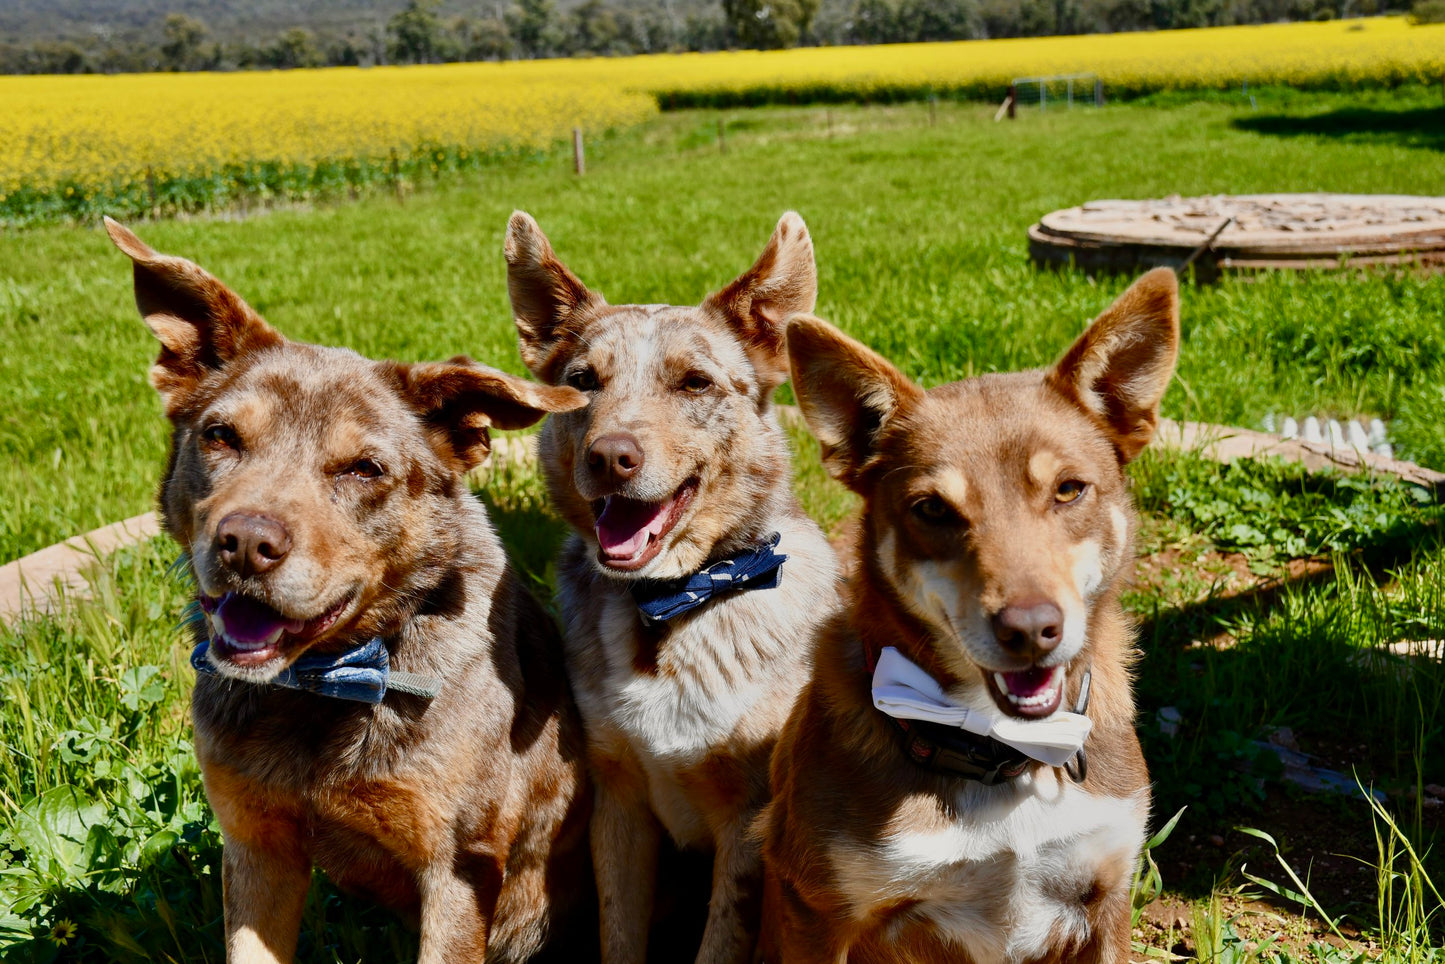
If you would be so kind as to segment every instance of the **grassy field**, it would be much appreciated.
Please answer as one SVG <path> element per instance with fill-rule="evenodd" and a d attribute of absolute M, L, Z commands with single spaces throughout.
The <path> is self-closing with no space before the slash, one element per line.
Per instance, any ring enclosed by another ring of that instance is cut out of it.
<path fill-rule="evenodd" d="M 270 199 L 330 199 L 382 190 L 444 172 L 488 170 L 499 156 L 547 148 L 579 126 L 594 137 L 676 107 L 919 100 L 934 96 L 999 102 L 1014 77 L 1079 72 L 1096 74 L 1111 100 L 1170 90 L 1225 90 L 1276 84 L 1302 89 L 1361 90 L 1436 83 L 1445 72 L 1445 26 L 1410 26 L 1402 16 L 1331 22 L 964 42 L 402 67 L 109 76 L 0 77 L 0 221 L 16 224 L 138 213 L 208 210 Z"/>
<path fill-rule="evenodd" d="M 500 240 L 508 212 L 519 206 L 535 214 L 566 260 L 614 301 L 693 301 L 750 264 L 782 209 L 798 208 L 815 233 L 820 267 L 819 313 L 860 335 L 931 384 L 975 371 L 1038 364 L 1052 357 L 1126 282 L 1038 272 L 1027 263 L 1025 230 L 1042 213 L 1093 198 L 1314 189 L 1445 194 L 1438 145 L 1416 144 L 1413 125 L 1445 124 L 1436 91 L 1422 88 L 1362 97 L 1256 93 L 1257 111 L 1238 98 L 1050 113 L 996 125 L 985 107 L 946 105 L 930 129 L 925 106 L 677 114 L 592 145 L 589 174 L 578 180 L 560 155 L 442 179 L 407 198 L 281 210 L 237 221 L 180 221 L 138 226 L 153 246 L 196 259 L 235 287 L 288 335 L 400 358 L 444 357 L 459 351 L 520 372 L 505 292 Z M 1 233 L 0 335 L 11 348 L 0 362 L 0 562 L 146 509 L 163 454 L 165 428 L 145 373 L 156 347 L 133 310 L 127 262 L 93 225 Z M 1445 279 L 1280 276 L 1185 291 L 1181 377 L 1164 404 L 1167 415 L 1256 427 L 1265 414 L 1377 414 L 1390 419 L 1401 455 L 1445 466 L 1438 415 L 1445 390 Z M 1325 133 L 1273 132 L 1271 124 L 1310 122 Z M 715 140 L 718 120 L 728 121 L 728 152 L 720 155 Z"/>
<path fill-rule="evenodd" d="M 1405 88 L 1388 94 L 1334 95 L 1254 91 L 1257 110 L 1241 97 L 1171 98 L 994 123 L 985 108 L 941 104 L 934 128 L 924 106 L 675 113 L 591 145 L 587 178 L 572 177 L 565 157 L 519 158 L 419 186 L 415 193 L 334 206 L 285 208 L 247 218 L 138 225 L 156 247 L 195 258 L 235 287 L 287 335 L 399 358 L 442 357 L 460 351 L 520 372 L 505 295 L 500 236 L 511 208 L 531 210 L 571 267 L 613 301 L 694 301 L 750 264 L 782 209 L 800 209 L 814 233 L 820 265 L 819 312 L 872 344 L 926 383 L 1051 360 L 1126 282 L 1036 271 L 1027 263 L 1024 229 L 1043 212 L 1097 197 L 1316 189 L 1445 194 L 1438 90 Z M 1219 961 L 1353 961 L 1369 940 L 1392 961 L 1440 961 L 1441 902 L 1404 843 L 1425 854 L 1441 827 L 1424 786 L 1445 781 L 1445 671 L 1381 653 L 1388 642 L 1445 638 L 1441 508 L 1417 490 L 1267 466 L 1220 467 L 1188 458 L 1150 456 L 1134 473 L 1145 521 L 1140 586 L 1129 602 L 1142 621 L 1141 729 L 1157 789 L 1156 823 L 1189 805 L 1171 836 L 1152 852 L 1182 919 L 1140 909 L 1140 947 Z M 190 590 L 166 568 L 176 550 L 160 540 L 107 559 L 95 575 L 94 599 L 0 632 L 0 948 L 6 961 L 219 960 L 219 839 L 201 798 L 183 710 L 191 679 L 176 621 Z M 0 334 L 13 349 L 0 357 L 0 560 L 146 508 L 164 457 L 164 421 L 144 375 L 155 348 L 133 310 L 126 260 L 89 226 L 1 233 Z M 1184 290 L 1184 350 L 1165 414 L 1253 426 L 1266 414 L 1377 414 L 1389 419 L 1400 454 L 1444 467 L 1445 277 L 1270 276 Z M 310 963 L 406 960 L 411 939 L 387 918 L 321 886 L 312 895 L 301 959 Z M 531 472 L 511 467 L 490 474 L 482 490 L 511 549 L 541 591 L 560 531 Z M 1383 788 L 1399 832 L 1355 798 L 1307 796 L 1282 780 L 1277 757 L 1257 743 L 1283 727 L 1320 762 Z M 814 516 L 835 525 L 850 504 L 822 477 L 811 442 L 798 435 L 799 492 Z M 1265 842 L 1233 829 L 1242 824 L 1274 834 L 1294 882 Z M 1346 940 L 1288 896 L 1309 892 Z M 1155 725 L 1161 710 L 1179 723 L 1172 738 Z M 717 121 L 727 121 L 727 153 L 716 145 Z"/>

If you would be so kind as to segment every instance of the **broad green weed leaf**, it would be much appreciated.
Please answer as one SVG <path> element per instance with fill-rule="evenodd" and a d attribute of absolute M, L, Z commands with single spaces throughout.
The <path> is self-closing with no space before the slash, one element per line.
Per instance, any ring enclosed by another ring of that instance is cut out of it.
<path fill-rule="evenodd" d="M 169 830 L 162 830 L 153 835 L 141 846 L 141 865 L 148 865 L 161 858 L 171 850 L 181 838 L 178 834 Z"/>
<path fill-rule="evenodd" d="M 121 675 L 118 684 L 121 691 L 121 702 L 130 710 L 138 710 L 141 706 L 153 704 L 162 700 L 165 695 L 165 682 L 158 667 L 150 664 L 131 668 Z"/>
<path fill-rule="evenodd" d="M 12 840 L 26 851 L 28 861 L 34 865 L 52 861 L 54 872 L 73 879 L 81 876 L 90 868 L 86 858 L 93 853 L 86 848 L 91 828 L 103 822 L 105 811 L 102 805 L 90 799 L 74 786 L 66 785 L 50 789 L 31 801 L 17 814 L 12 831 Z"/>
<path fill-rule="evenodd" d="M 98 757 L 104 744 L 114 737 L 114 728 L 108 723 L 98 722 L 87 716 L 82 718 L 73 729 L 62 732 L 57 739 L 56 748 L 62 760 L 69 763 L 91 763 Z"/>

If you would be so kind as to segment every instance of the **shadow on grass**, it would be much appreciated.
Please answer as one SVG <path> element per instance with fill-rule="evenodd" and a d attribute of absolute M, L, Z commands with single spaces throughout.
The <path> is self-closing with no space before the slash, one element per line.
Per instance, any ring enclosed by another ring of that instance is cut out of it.
<path fill-rule="evenodd" d="M 1351 107 L 1314 115 L 1263 114 L 1235 118 L 1231 123 L 1236 129 L 1274 136 L 1307 136 L 1335 138 L 1352 142 L 1401 146 L 1445 152 L 1445 107 L 1416 108 L 1403 110 L 1385 110 Z"/>
<path fill-rule="evenodd" d="M 1297 871 L 1312 870 L 1314 892 L 1331 913 L 1348 910 L 1369 921 L 1374 915 L 1376 844 L 1370 810 L 1362 797 L 1310 794 L 1283 780 L 1281 760 L 1262 741 L 1286 727 L 1313 763 L 1390 792 L 1390 806 L 1429 852 L 1443 822 L 1410 806 L 1405 792 L 1423 775 L 1427 781 L 1445 766 L 1445 671 L 1438 662 L 1363 658 L 1362 652 L 1399 639 L 1438 638 L 1445 624 L 1439 573 L 1442 538 L 1438 521 L 1418 519 L 1380 528 L 1351 552 L 1336 554 L 1332 564 L 1235 594 L 1214 594 L 1182 605 L 1160 607 L 1140 619 L 1139 727 L 1155 790 L 1154 820 L 1161 823 L 1182 806 L 1190 807 L 1173 838 L 1156 853 L 1170 890 L 1204 898 L 1219 884 L 1242 885 L 1241 865 L 1282 878 L 1268 849 L 1235 829 L 1246 825 L 1266 830 L 1283 842 Z M 1159 711 L 1167 707 L 1178 711 L 1177 733 L 1165 734 Z M 1432 857 L 1426 867 L 1438 879 L 1440 858 Z M 1329 477 L 1313 477 L 1312 483 L 1330 486 Z"/>

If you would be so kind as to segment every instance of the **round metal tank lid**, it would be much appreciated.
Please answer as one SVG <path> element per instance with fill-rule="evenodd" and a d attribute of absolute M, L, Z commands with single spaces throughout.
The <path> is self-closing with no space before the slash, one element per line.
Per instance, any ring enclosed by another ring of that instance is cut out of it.
<path fill-rule="evenodd" d="M 1098 200 L 1047 214 L 1029 230 L 1031 256 L 1042 265 L 1075 264 L 1082 268 L 1123 270 L 1160 265 L 1182 267 L 1193 254 L 1195 267 L 1205 276 L 1227 270 L 1255 270 L 1273 268 L 1325 268 L 1378 265 L 1416 265 L 1438 268 L 1445 264 L 1445 197 L 1309 193 L 1289 194 L 1178 196 L 1144 200 Z"/>

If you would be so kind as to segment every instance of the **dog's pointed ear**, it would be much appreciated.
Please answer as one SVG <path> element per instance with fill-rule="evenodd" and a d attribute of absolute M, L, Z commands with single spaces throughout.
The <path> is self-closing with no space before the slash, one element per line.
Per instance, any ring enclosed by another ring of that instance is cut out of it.
<path fill-rule="evenodd" d="M 801 314 L 790 319 L 785 332 L 794 393 L 810 429 L 821 445 L 823 461 L 832 476 L 858 492 L 862 479 L 877 454 L 876 444 L 881 431 L 888 422 L 923 396 L 923 390 L 904 376 L 885 358 L 816 317 Z"/>
<path fill-rule="evenodd" d="M 484 462 L 491 448 L 489 428 L 508 430 L 530 427 L 549 413 L 571 411 L 587 405 L 588 396 L 572 388 L 535 382 L 475 363 L 463 355 L 443 363 L 420 363 L 397 366 L 404 394 L 432 430 L 434 444 L 443 455 L 453 457 L 464 472 Z"/>
<path fill-rule="evenodd" d="M 282 344 L 285 340 L 241 298 L 208 272 L 186 259 L 157 253 L 121 224 L 107 217 L 103 220 L 112 242 L 133 261 L 135 302 L 147 326 L 161 343 L 161 352 L 150 373 L 151 382 L 163 398 L 168 413 L 174 416 L 197 386 L 210 373 L 221 369 L 241 356 Z"/>
<path fill-rule="evenodd" d="M 703 304 L 720 312 L 738 329 L 761 380 L 765 399 L 788 377 L 785 331 L 786 320 L 793 314 L 811 312 L 816 304 L 817 280 L 813 244 L 805 223 L 797 212 L 788 211 L 780 219 L 764 251 L 751 268 L 724 288 L 708 297 Z"/>
<path fill-rule="evenodd" d="M 588 289 L 556 256 L 550 243 L 533 218 L 525 212 L 515 211 L 510 218 L 504 245 L 504 254 L 508 268 L 508 290 L 519 338 L 521 356 L 528 369 L 538 377 L 551 383 L 558 352 L 570 333 L 577 333 L 587 309 L 607 304 L 601 295 Z"/>
<path fill-rule="evenodd" d="M 1111 437 L 1122 463 L 1134 459 L 1151 439 L 1157 426 L 1159 405 L 1173 375 L 1179 347 L 1180 333 L 1178 283 L 1174 271 L 1161 267 L 1142 276 L 1091 324 L 1046 376 L 1049 383 L 1100 423 Z"/>

